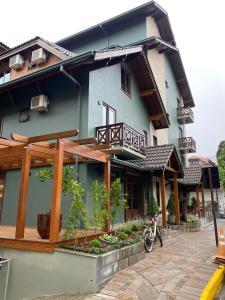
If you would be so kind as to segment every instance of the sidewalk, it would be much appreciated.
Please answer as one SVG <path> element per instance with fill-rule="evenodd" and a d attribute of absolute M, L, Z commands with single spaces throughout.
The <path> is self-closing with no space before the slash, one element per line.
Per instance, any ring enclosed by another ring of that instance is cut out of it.
<path fill-rule="evenodd" d="M 42 297 L 35 299 L 71 300 L 79 299 L 86 300 L 111 300 L 115 299 L 124 300 L 132 300 L 136 299 L 145 300 L 158 299 L 156 300 L 172 299 L 180 300 L 185 299 L 198 299 L 201 293 L 203 288 L 208 281 L 217 266 L 212 263 L 212 257 L 215 253 L 215 244 L 213 226 L 210 225 L 200 232 L 184 233 L 178 235 L 170 239 L 166 240 L 163 248 L 156 246 L 152 253 L 146 254 L 146 258 L 134 265 L 129 267 L 115 275 L 99 294 L 82 296 L 69 296 L 50 297 L 46 298 Z M 221 225 L 225 226 L 223 220 Z"/>

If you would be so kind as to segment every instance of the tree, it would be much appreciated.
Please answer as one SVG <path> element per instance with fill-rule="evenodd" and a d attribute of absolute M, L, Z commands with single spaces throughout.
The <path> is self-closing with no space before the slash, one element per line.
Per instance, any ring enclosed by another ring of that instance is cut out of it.
<path fill-rule="evenodd" d="M 225 190 L 225 141 L 221 141 L 218 147 L 217 155 L 218 167 L 220 179 L 220 182 L 223 190 Z"/>
<path fill-rule="evenodd" d="M 156 201 L 153 195 L 152 194 L 150 201 L 148 205 L 147 214 L 148 216 L 153 217 L 159 213 L 160 209 L 158 206 Z"/>
<path fill-rule="evenodd" d="M 174 193 L 171 193 L 168 201 L 167 207 L 168 213 L 169 211 L 170 216 L 175 215 L 175 204 Z"/>

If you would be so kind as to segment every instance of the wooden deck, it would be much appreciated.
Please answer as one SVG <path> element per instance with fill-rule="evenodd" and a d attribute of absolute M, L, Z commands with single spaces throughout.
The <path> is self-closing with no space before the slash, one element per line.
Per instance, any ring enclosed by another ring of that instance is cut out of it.
<path fill-rule="evenodd" d="M 68 244 L 74 244 L 75 240 L 64 241 L 62 239 L 64 231 L 62 230 L 59 236 L 59 240 L 53 243 L 46 239 L 41 239 L 38 233 L 36 228 L 31 228 L 26 227 L 24 237 L 23 239 L 16 239 L 15 236 L 16 226 L 6 226 L 0 225 L 0 247 L 32 251 L 41 252 L 53 253 L 55 249 L 61 246 Z M 76 240 L 89 239 L 93 238 L 96 234 L 94 229 L 90 229 L 86 230 L 77 230 Z M 98 230 L 97 235 L 101 234 Z"/>

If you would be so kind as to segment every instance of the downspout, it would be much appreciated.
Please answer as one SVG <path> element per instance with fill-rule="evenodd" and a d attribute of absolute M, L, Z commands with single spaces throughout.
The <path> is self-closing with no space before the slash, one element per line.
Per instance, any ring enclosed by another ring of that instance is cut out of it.
<path fill-rule="evenodd" d="M 73 82 L 73 83 L 78 91 L 78 95 L 77 114 L 77 120 L 78 128 L 77 127 L 78 131 L 79 129 L 77 137 L 79 138 L 80 136 L 81 120 L 80 116 L 81 112 L 81 86 L 79 82 L 67 72 L 65 70 L 62 64 L 60 67 L 60 72 L 66 77 Z M 79 171 L 78 156 L 78 155 L 75 156 L 76 160 L 76 172 L 75 177 L 77 181 Z"/>
<path fill-rule="evenodd" d="M 105 29 L 103 27 L 101 23 L 99 26 L 101 28 L 107 39 L 107 46 L 109 46 L 109 36 Z"/>

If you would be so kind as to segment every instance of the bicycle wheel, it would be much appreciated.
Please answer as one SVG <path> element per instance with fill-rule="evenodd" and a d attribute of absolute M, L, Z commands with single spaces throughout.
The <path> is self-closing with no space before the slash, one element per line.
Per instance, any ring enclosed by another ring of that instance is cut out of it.
<path fill-rule="evenodd" d="M 160 247 L 163 247 L 163 244 L 161 234 L 160 229 L 158 226 L 156 232 L 158 238 L 160 242 Z"/>
<path fill-rule="evenodd" d="M 154 241 L 154 237 L 151 229 L 149 230 L 150 229 L 146 229 L 143 233 L 144 245 L 145 249 L 147 252 L 151 252 L 153 247 Z"/>

